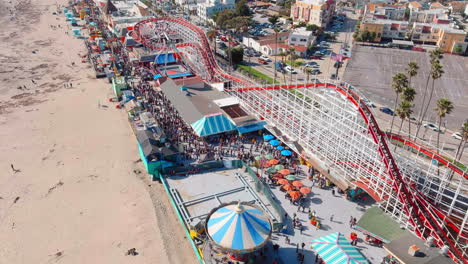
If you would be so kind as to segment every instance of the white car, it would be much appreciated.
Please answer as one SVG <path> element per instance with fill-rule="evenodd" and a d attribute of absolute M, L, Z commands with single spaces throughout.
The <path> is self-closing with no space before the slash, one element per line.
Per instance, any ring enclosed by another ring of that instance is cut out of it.
<path fill-rule="evenodd" d="M 287 72 L 296 74 L 297 72 L 295 69 L 288 65 L 289 66 L 287 66 L 284 68 Z"/>
<path fill-rule="evenodd" d="M 456 132 L 452 134 L 452 137 L 456 139 L 461 140 L 462 138 L 462 136 L 460 132 Z"/>
<path fill-rule="evenodd" d="M 272 60 L 270 58 L 264 55 L 263 55 L 258 58 L 269 62 Z"/>
<path fill-rule="evenodd" d="M 428 128 L 436 132 L 440 132 L 439 126 L 438 128 L 435 124 L 430 123 L 426 123 L 422 125 L 424 126 L 422 127 Z"/>

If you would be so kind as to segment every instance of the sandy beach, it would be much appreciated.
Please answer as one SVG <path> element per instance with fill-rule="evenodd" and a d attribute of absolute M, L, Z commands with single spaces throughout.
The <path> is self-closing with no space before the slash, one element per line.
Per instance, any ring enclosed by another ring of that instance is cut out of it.
<path fill-rule="evenodd" d="M 83 40 L 78 40 L 67 34 L 67 23 L 62 15 L 52 15 L 57 9 L 56 4 L 66 4 L 64 0 L 7 1 L 0 1 L 1 36 L 0 61 L 0 223 L 0 263 L 30 264 L 61 263 L 197 263 L 195 256 L 163 189 L 159 183 L 149 181 L 138 156 L 136 141 L 123 112 L 107 101 L 112 95 L 109 83 L 103 80 L 96 80 L 89 64 L 81 62 L 79 55 L 85 52 Z M 126 251 L 134 247 L 139 254 L 135 256 L 127 256 Z"/>

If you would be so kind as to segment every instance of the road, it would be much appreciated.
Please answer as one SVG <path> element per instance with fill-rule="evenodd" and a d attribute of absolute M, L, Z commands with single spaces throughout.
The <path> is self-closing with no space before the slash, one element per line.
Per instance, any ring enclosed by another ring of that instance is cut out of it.
<path fill-rule="evenodd" d="M 350 46 L 352 45 L 352 36 L 357 20 L 357 16 L 350 11 L 345 11 L 347 18 L 344 23 L 341 31 L 337 32 L 337 38 L 335 42 L 329 42 L 330 46 L 328 54 L 324 58 L 323 60 L 300 59 L 305 63 L 315 61 L 320 67 L 321 74 L 308 76 L 311 81 L 313 78 L 326 79 L 330 78 L 331 74 L 336 73 L 336 69 L 333 66 L 335 62 L 331 60 L 330 55 L 331 52 L 339 53 L 343 45 L 346 43 Z M 274 60 L 281 61 L 281 56 L 270 56 L 273 61 L 265 65 L 259 64 L 256 57 L 248 57 L 244 58 L 253 68 L 273 78 L 274 78 Z M 288 74 L 284 75 L 278 72 L 277 75 L 277 79 L 280 79 L 280 83 L 285 81 L 289 83 L 303 82 L 307 80 L 307 77 L 302 68 L 300 68 L 296 70 L 298 74 Z M 348 63 L 345 59 L 343 65 L 338 72 L 338 79 L 342 78 L 346 67 Z"/>

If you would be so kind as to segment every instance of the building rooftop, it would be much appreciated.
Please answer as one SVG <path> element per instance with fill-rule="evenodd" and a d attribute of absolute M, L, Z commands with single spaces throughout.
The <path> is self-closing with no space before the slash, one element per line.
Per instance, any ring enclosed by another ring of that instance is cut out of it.
<path fill-rule="evenodd" d="M 413 8 L 422 8 L 422 6 L 419 2 L 413 1 L 409 3 Z"/>
<path fill-rule="evenodd" d="M 421 264 L 455 264 L 451 259 L 440 254 L 440 250 L 436 247 L 431 248 L 426 246 L 423 241 L 412 234 L 406 231 L 406 234 L 392 241 L 392 242 L 383 246 L 389 252 L 402 263 Z M 408 253 L 409 247 L 414 245 L 420 249 L 420 253 L 416 256 L 412 256 Z"/>
<path fill-rule="evenodd" d="M 301 35 L 307 35 L 309 37 L 314 33 L 311 31 L 306 30 L 306 28 L 304 27 L 299 27 L 301 28 L 296 28 L 290 31 L 291 36 L 292 34 Z"/>
<path fill-rule="evenodd" d="M 418 27 L 416 26 L 423 27 L 431 27 L 433 28 L 442 29 L 446 32 L 457 34 L 466 34 L 466 32 L 464 30 L 458 29 L 453 28 L 451 25 L 447 24 L 443 24 L 427 23 L 423 23 L 415 22 L 414 25 L 414 27 Z"/>

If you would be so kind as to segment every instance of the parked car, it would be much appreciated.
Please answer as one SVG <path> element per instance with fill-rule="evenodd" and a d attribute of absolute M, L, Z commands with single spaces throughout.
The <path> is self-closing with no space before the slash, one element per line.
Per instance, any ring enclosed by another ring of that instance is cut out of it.
<path fill-rule="evenodd" d="M 452 134 L 452 137 L 456 139 L 461 140 L 462 138 L 462 136 L 460 132 L 456 132 Z"/>
<path fill-rule="evenodd" d="M 319 67 L 319 65 L 315 62 L 309 62 L 305 64 L 305 67 L 308 68 L 310 67 L 313 68 Z"/>
<path fill-rule="evenodd" d="M 222 42 L 226 42 L 229 40 L 224 36 L 220 37 L 220 40 L 224 41 Z"/>
<path fill-rule="evenodd" d="M 268 57 L 264 55 L 262 55 L 262 57 L 261 55 L 259 59 L 261 59 L 268 62 L 272 60 Z"/>
<path fill-rule="evenodd" d="M 318 69 L 313 69 L 310 74 L 315 75 L 319 74 L 322 72 Z"/>
<path fill-rule="evenodd" d="M 336 77 L 336 74 L 331 74 L 330 78 L 332 79 L 336 79 L 337 75 Z"/>
<path fill-rule="evenodd" d="M 287 66 L 284 68 L 286 72 L 293 73 L 293 74 L 297 74 L 297 71 L 295 69 L 288 65 L 289 66 Z"/>
<path fill-rule="evenodd" d="M 322 56 L 316 55 L 312 56 L 309 58 L 312 59 L 321 60 L 322 58 Z"/>
<path fill-rule="evenodd" d="M 258 57 L 258 62 L 262 64 L 268 64 L 268 61 L 267 61 L 263 59 L 262 58 L 261 56 L 259 59 Z"/>
<path fill-rule="evenodd" d="M 423 126 L 424 127 L 432 130 L 436 132 L 441 132 L 440 128 L 434 124 L 430 123 L 424 123 Z"/>
<path fill-rule="evenodd" d="M 394 116 L 395 115 L 393 111 L 394 110 L 389 109 L 391 108 L 385 107 L 381 107 L 379 110 L 384 113 L 390 115 Z"/>

